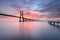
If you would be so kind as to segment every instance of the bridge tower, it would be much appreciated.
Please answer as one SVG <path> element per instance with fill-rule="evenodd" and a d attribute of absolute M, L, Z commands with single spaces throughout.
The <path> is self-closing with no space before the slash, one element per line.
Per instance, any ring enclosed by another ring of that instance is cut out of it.
<path fill-rule="evenodd" d="M 20 10 L 20 17 L 19 22 L 24 22 L 24 16 L 23 18 L 24 14 L 23 16 L 23 10 Z"/>

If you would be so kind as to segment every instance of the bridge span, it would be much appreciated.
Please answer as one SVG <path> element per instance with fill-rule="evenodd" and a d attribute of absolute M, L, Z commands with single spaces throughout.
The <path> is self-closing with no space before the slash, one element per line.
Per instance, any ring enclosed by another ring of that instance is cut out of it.
<path fill-rule="evenodd" d="M 17 18 L 19 18 L 19 22 L 23 22 L 30 21 L 43 21 L 41 20 L 33 19 L 29 18 L 25 18 L 24 15 L 23 10 L 20 10 L 20 16 L 9 15 L 7 14 L 0 13 L 0 15 L 5 16 Z"/>
<path fill-rule="evenodd" d="M 60 21 L 48 21 L 49 24 L 53 26 L 60 27 Z"/>

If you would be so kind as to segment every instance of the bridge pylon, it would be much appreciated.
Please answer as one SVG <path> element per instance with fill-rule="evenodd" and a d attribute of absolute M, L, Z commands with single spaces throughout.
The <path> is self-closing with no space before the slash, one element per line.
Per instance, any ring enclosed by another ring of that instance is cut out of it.
<path fill-rule="evenodd" d="M 24 17 L 23 10 L 20 10 L 20 15 L 19 22 L 24 22 Z"/>

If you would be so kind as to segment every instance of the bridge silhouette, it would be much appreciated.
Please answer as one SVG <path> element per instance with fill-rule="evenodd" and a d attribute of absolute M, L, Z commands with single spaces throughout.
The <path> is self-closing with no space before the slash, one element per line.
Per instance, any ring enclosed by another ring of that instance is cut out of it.
<path fill-rule="evenodd" d="M 19 22 L 31 21 L 42 21 L 40 20 L 28 18 L 25 18 L 24 15 L 23 10 L 20 10 L 20 17 L 18 16 L 11 15 L 0 13 L 0 15 L 5 16 L 12 17 L 19 18 Z"/>
<path fill-rule="evenodd" d="M 60 27 L 60 21 L 48 21 L 49 24 L 57 27 Z"/>

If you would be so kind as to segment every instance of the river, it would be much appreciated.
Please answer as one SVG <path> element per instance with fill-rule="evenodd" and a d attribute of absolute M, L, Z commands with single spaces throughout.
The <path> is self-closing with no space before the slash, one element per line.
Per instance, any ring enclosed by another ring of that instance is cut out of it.
<path fill-rule="evenodd" d="M 19 37 L 23 36 L 27 38 L 30 37 L 34 39 L 57 39 L 55 40 L 60 39 L 60 28 L 55 27 L 48 24 L 48 22 L 19 22 L 7 21 L 0 21 L 0 38 L 10 38 Z"/>

